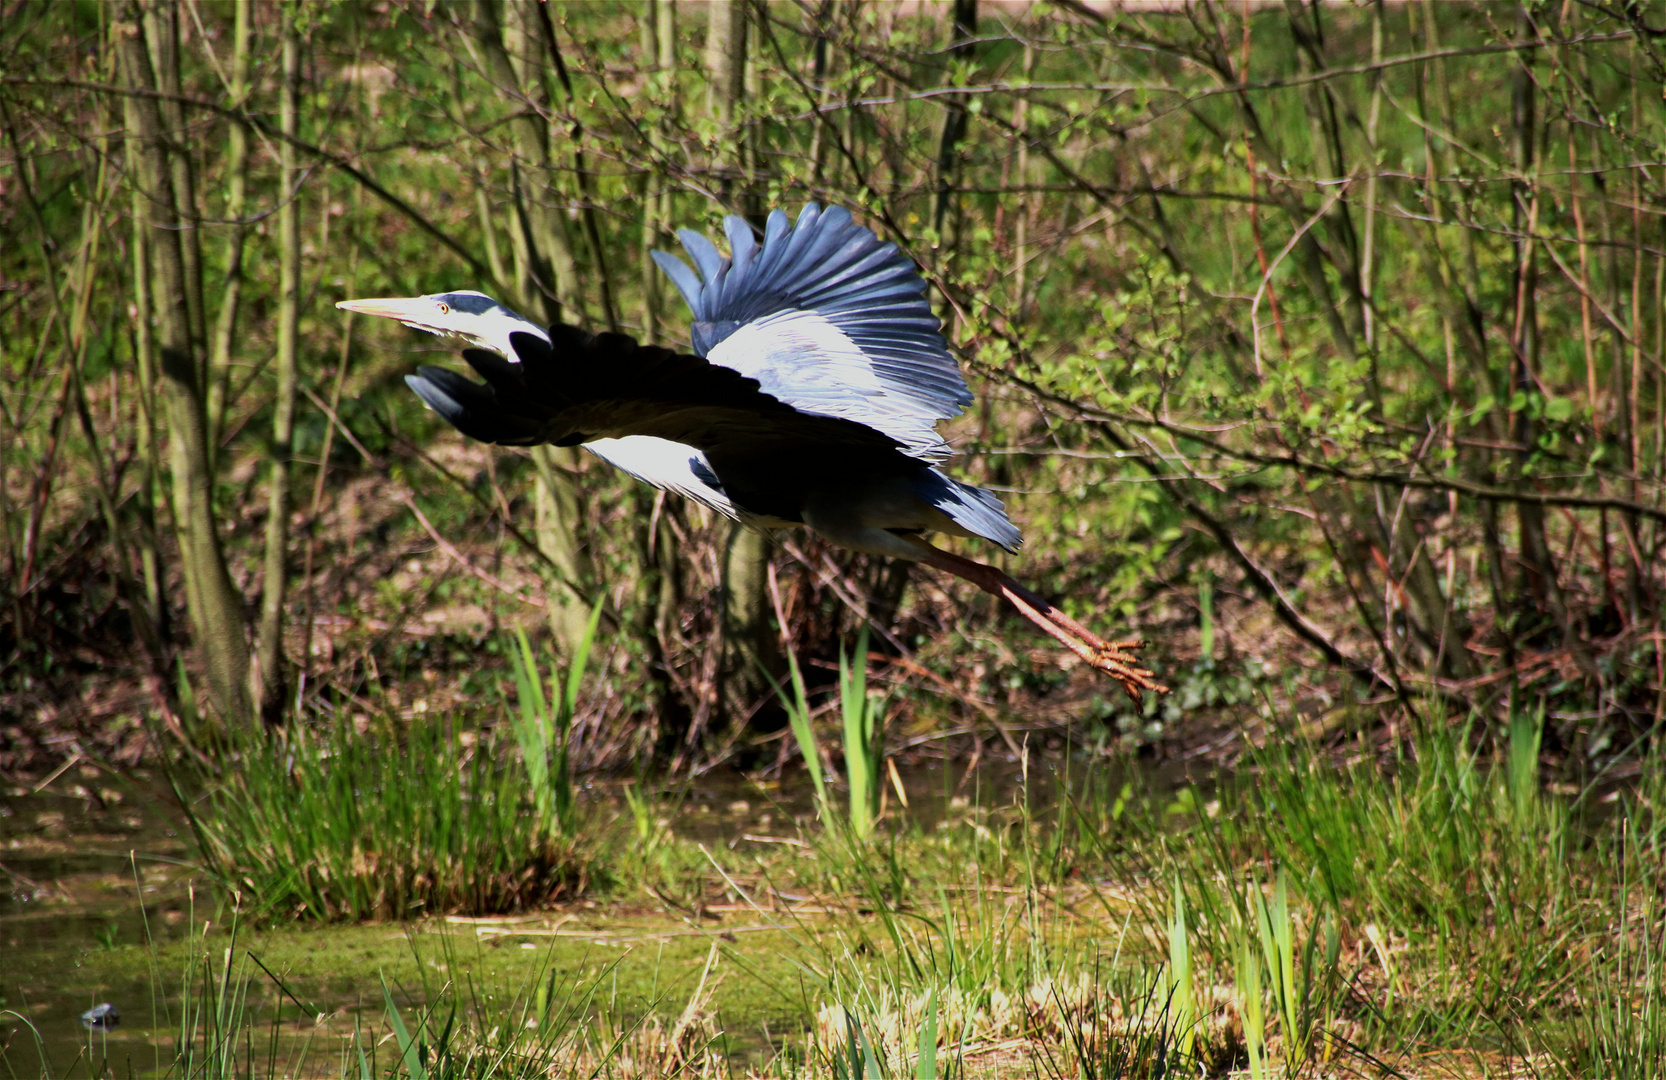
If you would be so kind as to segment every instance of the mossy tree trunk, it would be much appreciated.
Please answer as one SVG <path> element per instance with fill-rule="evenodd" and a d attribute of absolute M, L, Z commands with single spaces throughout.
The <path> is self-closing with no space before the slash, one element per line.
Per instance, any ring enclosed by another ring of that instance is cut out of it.
<path fill-rule="evenodd" d="M 724 551 L 722 586 L 724 651 L 721 678 L 722 714 L 732 723 L 747 721 L 770 704 L 774 677 L 783 669 L 777 633 L 772 621 L 767 584 L 769 549 L 763 533 L 735 524 Z M 707 59 L 709 83 L 708 108 L 721 133 L 718 142 L 725 159 L 715 162 L 741 181 L 725 185 L 734 203 L 749 206 L 747 165 L 752 148 L 746 146 L 735 117 L 746 87 L 748 5 L 742 0 L 715 0 L 708 7 Z"/>
<path fill-rule="evenodd" d="M 951 223 L 948 213 L 958 194 L 958 161 L 959 147 L 967 132 L 969 113 L 964 101 L 951 96 L 948 100 L 939 141 L 936 166 L 936 185 L 933 220 L 939 239 L 946 249 L 951 246 L 945 241 L 945 227 Z M 954 0 L 951 9 L 951 45 L 949 51 L 951 78 L 955 66 L 970 65 L 976 56 L 977 14 L 977 0 Z"/>
<path fill-rule="evenodd" d="M 286 138 L 280 145 L 280 190 L 285 196 L 279 210 L 278 232 L 280 272 L 276 395 L 274 400 L 262 601 L 257 644 L 254 691 L 261 715 L 271 722 L 280 716 L 286 682 L 286 660 L 283 648 L 284 612 L 288 584 L 287 561 L 291 501 L 290 480 L 297 388 L 297 346 L 302 284 L 297 182 L 299 171 L 293 138 L 297 135 L 300 70 L 300 44 L 295 0 L 285 0 L 281 10 L 282 86 L 279 123 Z"/>
<path fill-rule="evenodd" d="M 504 9 L 489 0 L 482 0 L 475 5 L 475 42 L 480 46 L 487 75 L 518 108 L 511 125 L 511 181 L 513 221 L 510 231 L 517 295 L 513 302 L 523 311 L 552 323 L 562 320 L 570 306 L 576 316 L 567 320 L 583 323 L 578 271 L 564 221 L 558 211 L 559 195 L 553 184 L 547 127 L 532 106 L 538 80 L 524 76 L 505 44 Z M 595 570 L 587 550 L 579 477 L 580 459 L 575 449 L 543 446 L 531 450 L 534 465 L 535 542 L 555 569 L 548 575 L 547 608 L 550 628 L 561 654 L 570 657 L 584 633 L 596 585 Z M 507 9 L 515 18 L 516 42 L 522 52 L 532 52 L 526 27 L 528 12 L 517 8 Z"/>
<path fill-rule="evenodd" d="M 207 407 L 209 432 L 216 445 L 223 434 L 230 387 L 231 363 L 244 279 L 243 259 L 247 229 L 241 222 L 247 211 L 248 133 L 243 123 L 230 123 L 227 144 L 225 217 L 227 221 L 225 284 L 211 342 Z M 227 89 L 228 107 L 241 109 L 246 103 L 250 92 L 249 65 L 252 38 L 253 0 L 237 0 L 234 14 L 233 52 Z M 286 145 L 283 152 L 292 157 L 294 150 Z"/>
<path fill-rule="evenodd" d="M 160 372 L 159 389 L 168 423 L 175 527 L 196 646 L 201 655 L 215 705 L 227 723 L 245 723 L 251 714 L 247 691 L 249 656 L 243 602 L 229 576 L 213 514 L 212 465 L 203 399 L 202 368 L 192 327 L 191 287 L 175 180 L 183 171 L 174 167 L 170 132 L 164 125 L 146 32 L 147 25 L 162 25 L 166 20 L 147 17 L 146 6 L 134 1 L 123 12 L 126 24 L 119 35 L 124 79 L 131 92 L 126 107 L 134 175 L 143 194 L 154 273 L 153 293 Z"/>
<path fill-rule="evenodd" d="M 636 520 L 634 551 L 637 566 L 633 626 L 646 660 L 657 744 L 666 752 L 687 736 L 692 719 L 690 704 L 681 697 L 671 675 L 668 643 L 672 640 L 674 619 L 682 601 L 681 560 L 678 538 L 683 517 L 683 501 L 637 482 L 631 488 Z M 638 18 L 644 80 L 671 115 L 646 128 L 652 159 L 659 160 L 671 151 L 662 124 L 676 121 L 676 0 L 650 0 Z M 643 226 L 637 261 L 642 288 L 641 339 L 663 344 L 665 282 L 650 252 L 666 246 L 670 193 L 663 172 L 655 167 L 644 176 L 642 190 Z"/>

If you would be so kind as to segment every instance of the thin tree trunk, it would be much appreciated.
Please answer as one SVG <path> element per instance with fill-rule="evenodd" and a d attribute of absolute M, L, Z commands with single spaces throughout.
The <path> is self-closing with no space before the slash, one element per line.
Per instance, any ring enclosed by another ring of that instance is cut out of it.
<path fill-rule="evenodd" d="M 670 102 L 670 113 L 667 123 L 680 123 L 679 100 L 677 84 L 677 0 L 653 0 L 655 11 L 658 65 L 665 81 L 664 89 Z M 662 230 L 671 219 L 673 200 L 670 186 L 662 184 L 659 201 L 655 214 Z"/>
<path fill-rule="evenodd" d="M 160 491 L 159 439 L 156 407 L 160 399 L 157 386 L 157 365 L 152 330 L 154 307 L 151 295 L 152 270 L 147 227 L 147 198 L 137 183 L 131 186 L 132 268 L 134 297 L 133 342 L 134 362 L 139 388 L 137 399 L 136 464 L 138 475 L 136 503 L 140 525 L 137 539 L 147 603 L 156 618 L 158 638 L 165 644 L 171 637 L 171 608 L 166 594 L 165 575 L 158 539 L 156 507 L 166 502 L 166 495 Z M 134 104 L 127 102 L 129 130 L 136 128 L 133 118 Z"/>
<path fill-rule="evenodd" d="M 763 534 L 737 525 L 731 529 L 724 551 L 722 582 L 723 616 L 722 710 L 731 724 L 749 720 L 769 698 L 773 679 L 782 667 L 776 632 L 772 626 L 767 581 L 769 550 Z M 745 184 L 745 149 L 735 127 L 737 107 L 745 90 L 747 58 L 747 5 L 744 0 L 716 0 L 708 6 L 707 64 L 710 90 L 707 109 L 723 134 L 718 143 L 729 152 L 714 163 Z M 725 187 L 734 201 L 745 203 L 748 193 L 735 191 L 733 182 L 725 180 Z"/>
<path fill-rule="evenodd" d="M 280 718 L 286 682 L 286 660 L 283 649 L 284 609 L 287 596 L 287 560 L 291 496 L 290 477 L 296 399 L 298 328 L 301 299 L 300 234 L 297 184 L 300 173 L 292 140 L 298 133 L 300 50 L 295 0 L 286 0 L 281 9 L 282 90 L 280 104 L 280 129 L 288 137 L 280 146 L 280 191 L 283 195 L 278 224 L 279 264 L 279 301 L 276 397 L 273 404 L 272 459 L 269 479 L 262 603 L 258 639 L 255 696 L 262 716 L 272 723 Z"/>
<path fill-rule="evenodd" d="M 1335 200 L 1324 216 L 1332 242 L 1323 246 L 1325 259 L 1333 266 L 1340 281 L 1340 306 L 1332 329 L 1343 328 L 1349 340 L 1342 348 L 1350 358 L 1356 353 L 1355 338 L 1363 338 L 1365 305 L 1360 285 L 1360 250 L 1348 199 Z M 1338 104 L 1329 83 L 1317 81 L 1307 84 L 1303 97 L 1309 116 L 1315 170 L 1337 180 L 1349 174 Z M 1288 19 L 1305 66 L 1316 75 L 1325 72 L 1322 15 L 1324 9 L 1316 4 L 1305 7 L 1297 0 L 1285 0 Z M 1330 296 L 1330 290 L 1321 277 L 1314 280 L 1320 295 Z M 1373 403 L 1380 411 L 1379 388 L 1372 386 Z"/>
<path fill-rule="evenodd" d="M 1576 147 L 1575 130 L 1570 126 L 1568 133 L 1567 148 L 1569 187 L 1569 201 L 1574 221 L 1578 253 L 1581 320 L 1581 336 L 1586 375 L 1588 403 L 1593 430 L 1601 430 L 1601 398 L 1598 385 L 1596 356 L 1592 325 L 1589 265 L 1589 247 L 1580 189 L 1579 173 L 1580 165 Z"/>
<path fill-rule="evenodd" d="M 683 501 L 638 483 L 632 489 L 636 520 L 634 551 L 637 564 L 634 632 L 644 647 L 659 748 L 667 752 L 686 737 L 692 718 L 688 703 L 682 699 L 671 676 L 668 643 L 671 639 L 671 623 L 680 601 L 681 563 L 673 520 L 681 517 Z M 660 246 L 668 222 L 668 187 L 660 170 L 652 168 L 644 178 L 644 217 L 639 263 L 643 294 L 641 320 L 643 341 L 656 342 L 661 335 L 664 295 L 661 272 L 651 259 L 651 251 Z M 641 74 L 675 109 L 675 0 L 648 0 L 640 25 L 643 64 L 654 68 Z M 670 152 L 664 131 L 656 124 L 646 134 L 654 161 Z"/>
<path fill-rule="evenodd" d="M 1536 227 L 1539 201 L 1535 175 L 1537 132 L 1534 84 L 1531 71 L 1532 53 L 1522 54 L 1514 79 L 1512 93 L 1512 136 L 1514 163 L 1519 179 L 1512 183 L 1512 225 L 1515 236 L 1514 303 L 1510 386 L 1513 394 L 1529 394 L 1533 389 L 1540 348 L 1537 314 L 1537 249 L 1530 235 Z M 1546 539 L 1543 507 L 1525 502 L 1517 506 L 1518 533 L 1524 588 L 1540 612 L 1560 607 L 1553 563 Z M 1512 435 L 1520 449 L 1513 455 L 1512 479 L 1519 483 L 1526 460 L 1538 434 L 1530 410 L 1523 406 L 1515 411 Z M 1537 34 L 1526 6 L 1521 7 L 1518 25 L 1523 36 Z"/>
<path fill-rule="evenodd" d="M 587 627 L 591 601 L 587 593 L 596 587 L 595 571 L 588 547 L 582 539 L 583 512 L 577 485 L 577 463 L 575 449 L 539 446 L 530 450 L 536 471 L 534 488 L 535 542 L 555 569 L 546 597 L 548 622 L 562 656 L 572 656 Z"/>
<path fill-rule="evenodd" d="M 835 8 L 834 0 L 821 0 L 813 17 L 810 29 L 814 36 L 811 85 L 813 92 L 812 104 L 818 109 L 828 101 L 832 59 L 828 46 L 828 37 Z M 812 165 L 811 186 L 818 186 L 822 183 L 828 150 L 827 125 L 818 118 L 812 122 L 809 155 Z"/>
<path fill-rule="evenodd" d="M 1641 409 L 1644 364 L 1642 350 L 1645 328 L 1643 296 L 1644 259 L 1642 214 L 1643 210 L 1642 169 L 1633 168 L 1631 189 L 1633 264 L 1631 289 L 1630 356 L 1630 375 L 1627 400 L 1629 405 L 1627 450 L 1628 496 L 1634 502 L 1639 499 L 1638 474 L 1642 466 L 1643 420 Z M 1631 553 L 1637 550 L 1640 539 L 1640 523 L 1636 514 L 1628 512 L 1620 520 L 1628 538 L 1626 586 L 1628 621 L 1634 624 L 1641 618 L 1643 604 L 1643 569 Z M 1638 74 L 1636 44 L 1634 40 L 1629 50 L 1631 65 L 1631 116 L 1643 116 Z M 1657 410 L 1666 411 L 1666 402 L 1656 401 Z"/>
<path fill-rule="evenodd" d="M 725 553 L 722 585 L 724 604 L 724 652 L 723 675 L 724 711 L 732 724 L 752 719 L 761 706 L 767 706 L 774 680 L 783 663 L 776 632 L 771 625 L 767 580 L 770 552 L 764 533 L 735 523 L 731 527 Z"/>
<path fill-rule="evenodd" d="M 643 297 L 641 316 L 642 339 L 646 342 L 659 341 L 663 283 L 650 253 L 660 245 L 667 225 L 666 184 L 662 171 L 655 166 L 644 176 L 642 241 L 638 265 Z M 654 64 L 653 74 L 643 72 L 644 79 L 655 84 L 655 94 L 664 94 L 674 108 L 675 0 L 647 0 L 647 12 L 640 20 L 641 46 L 644 65 Z M 652 158 L 656 163 L 667 151 L 666 135 L 659 125 L 648 127 L 647 136 Z"/>
<path fill-rule="evenodd" d="M 708 112 L 725 130 L 733 125 L 735 109 L 744 92 L 747 37 L 746 0 L 711 0 L 707 7 L 708 27 L 706 47 L 708 78 Z M 732 148 L 735 143 L 726 140 L 724 144 Z"/>
<path fill-rule="evenodd" d="M 309 523 L 301 581 L 305 594 L 304 628 L 300 653 L 301 679 L 306 679 L 311 671 L 315 617 L 314 560 L 317 522 L 324 499 L 337 425 L 332 423 L 325 426 L 319 451 L 307 519 Z M 355 320 L 349 312 L 343 324 L 338 356 L 338 362 L 330 390 L 328 416 L 337 416 L 353 352 Z M 359 245 L 355 243 L 349 250 L 345 285 L 347 296 L 357 295 L 358 261 Z M 352 197 L 351 216 L 345 224 L 349 232 L 356 231 L 363 219 L 363 187 L 354 187 Z M 357 117 L 364 116 L 362 96 L 354 103 Z"/>
<path fill-rule="evenodd" d="M 936 161 L 936 186 L 933 219 L 939 242 L 948 248 L 944 232 L 949 207 L 954 200 L 954 188 L 958 147 L 968 128 L 968 112 L 965 102 L 957 96 L 949 96 L 943 122 Z M 977 33 L 977 0 L 953 0 L 951 12 L 951 29 L 952 43 L 948 53 L 951 70 L 957 65 L 970 63 L 975 55 L 975 40 Z"/>
<path fill-rule="evenodd" d="M 498 237 L 498 230 L 488 196 L 488 186 L 484 169 L 476 169 L 475 176 L 476 208 L 485 244 L 487 263 L 497 280 L 505 282 L 512 280 L 503 262 Z"/>
<path fill-rule="evenodd" d="M 223 436 L 230 384 L 231 360 L 244 278 L 243 257 L 247 228 L 241 223 L 247 211 L 248 132 L 243 123 L 233 122 L 229 126 L 226 166 L 227 184 L 225 216 L 228 220 L 225 286 L 214 329 L 209 362 L 208 397 L 208 427 L 215 446 Z M 249 96 L 249 58 L 252 36 L 253 0 L 235 0 L 232 65 L 227 93 L 229 107 L 241 108 Z M 282 187 L 278 198 L 288 200 L 289 190 Z"/>
<path fill-rule="evenodd" d="M 1016 184 L 1020 190 L 1015 218 L 1013 316 L 1021 322 L 1025 319 L 1028 307 L 1028 296 L 1030 248 L 1030 230 L 1034 199 L 1026 189 L 1030 176 L 1028 99 L 1020 96 L 1014 105 L 1013 126 L 1018 139 L 1015 170 Z M 1023 55 L 1023 72 L 1026 83 L 1033 79 L 1037 54 L 1033 44 L 1026 40 Z"/>
<path fill-rule="evenodd" d="M 571 304 L 583 322 L 577 270 L 564 226 L 555 209 L 546 129 L 538 116 L 523 108 L 510 125 L 513 144 L 511 175 L 515 220 L 511 230 L 511 248 L 521 306 L 539 299 L 547 322 L 562 322 L 565 305 Z M 571 657 L 587 626 L 596 573 L 583 538 L 584 520 L 577 482 L 580 463 L 575 449 L 540 446 L 530 451 L 535 464 L 534 493 L 536 544 L 555 568 L 549 584 L 547 615 L 559 652 Z M 524 79 L 505 47 L 499 7 L 489 0 L 476 3 L 475 41 L 483 48 L 487 74 L 511 100 L 524 99 L 535 87 L 535 79 Z M 520 35 L 524 47 L 527 35 Z"/>
<path fill-rule="evenodd" d="M 182 96 L 179 22 L 181 5 L 153 0 L 141 0 L 155 87 L 163 92 L 158 104 L 171 172 L 185 281 L 185 299 L 199 394 L 205 384 L 206 332 L 200 221 L 196 196 L 194 163 L 183 135 L 187 130 L 183 106 L 178 99 Z M 211 438 L 209 442 L 211 459 L 216 449 Z"/>
<path fill-rule="evenodd" d="M 564 302 L 576 297 L 562 285 L 576 286 L 576 281 L 558 284 L 547 252 L 554 229 L 550 224 L 551 208 L 544 185 L 547 150 L 538 118 L 519 107 L 510 125 L 511 138 L 510 183 L 514 220 L 510 230 L 512 255 L 516 270 L 516 296 L 510 300 L 517 309 L 539 315 L 530 305 L 538 304 L 545 322 L 562 322 Z M 517 73 L 504 44 L 504 32 L 500 21 L 501 7 L 493 0 L 476 0 L 474 36 L 469 43 L 481 46 L 486 74 L 512 105 L 525 96 Z"/>
<path fill-rule="evenodd" d="M 524 87 L 542 81 L 544 103 L 548 105 L 555 100 L 546 80 L 553 70 L 573 119 L 566 131 L 556 130 L 551 133 L 557 142 L 564 140 L 572 155 L 572 174 L 578 197 L 578 213 L 591 259 L 589 272 L 602 306 L 602 322 L 610 332 L 622 332 L 609 263 L 605 252 L 584 150 L 585 132 L 577 116 L 580 108 L 557 39 L 547 4 L 539 0 L 522 0 L 518 9 L 527 36 L 534 37 L 543 43 L 545 80 L 521 79 Z M 553 161 L 545 161 L 545 176 L 554 176 Z"/>
<path fill-rule="evenodd" d="M 128 25 L 120 35 L 125 80 L 134 93 L 128 100 L 129 133 L 136 146 L 137 178 L 143 190 L 157 277 L 156 299 L 162 394 L 169 422 L 176 526 L 196 642 L 206 668 L 214 701 L 225 721 L 242 724 L 250 715 L 247 687 L 249 656 L 242 602 L 227 571 L 213 515 L 212 473 L 195 342 L 191 333 L 188 277 L 171 164 L 143 28 L 142 11 L 136 3 L 128 8 Z"/>
<path fill-rule="evenodd" d="M 1371 154 L 1370 171 L 1367 178 L 1363 251 L 1360 268 L 1360 289 L 1363 300 L 1363 334 L 1367 349 L 1372 352 L 1374 368 L 1376 363 L 1377 334 L 1370 301 L 1373 294 L 1379 175 L 1381 168 L 1378 151 L 1378 131 L 1383 91 L 1381 72 L 1372 79 L 1371 101 L 1366 127 L 1366 137 Z M 1371 7 L 1372 43 L 1371 52 L 1373 64 L 1381 62 L 1383 47 L 1383 0 L 1375 0 Z"/>

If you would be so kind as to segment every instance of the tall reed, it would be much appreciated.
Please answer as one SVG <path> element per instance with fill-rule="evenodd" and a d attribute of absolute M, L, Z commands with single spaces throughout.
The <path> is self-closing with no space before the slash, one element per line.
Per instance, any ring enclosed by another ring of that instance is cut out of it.
<path fill-rule="evenodd" d="M 866 665 L 868 634 L 866 626 L 858 633 L 854 658 L 841 648 L 838 692 L 845 780 L 848 794 L 846 819 L 843 824 L 858 841 L 871 838 L 880 813 L 885 772 L 884 725 L 887 702 L 868 695 Z M 811 720 L 814 713 L 796 656 L 789 651 L 788 658 L 791 693 L 780 687 L 776 690 L 789 720 L 790 727 L 814 787 L 818 817 L 826 827 L 838 824 L 833 816 L 822 760 L 821 748 Z"/>
<path fill-rule="evenodd" d="M 571 726 L 578 704 L 580 687 L 603 607 L 597 603 L 576 643 L 565 681 L 553 667 L 547 680 L 549 691 L 546 697 L 537 656 L 522 629 L 518 629 L 509 649 L 520 708 L 510 715 L 514 732 L 520 747 L 529 785 L 542 825 L 553 834 L 571 838 L 576 828 L 569 746 Z"/>

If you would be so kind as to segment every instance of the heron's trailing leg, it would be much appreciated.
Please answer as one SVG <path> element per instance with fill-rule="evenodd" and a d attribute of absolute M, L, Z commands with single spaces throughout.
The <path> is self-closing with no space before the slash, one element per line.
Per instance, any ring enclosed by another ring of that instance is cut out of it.
<path fill-rule="evenodd" d="M 906 537 L 919 552 L 918 561 L 967 580 L 990 593 L 1004 598 L 1027 618 L 1089 664 L 1116 679 L 1135 702 L 1140 702 L 1143 690 L 1166 694 L 1168 688 L 1154 681 L 1154 673 L 1142 667 L 1134 652 L 1144 645 L 1138 640 L 1107 642 L 997 568 L 943 551 L 918 538 Z"/>

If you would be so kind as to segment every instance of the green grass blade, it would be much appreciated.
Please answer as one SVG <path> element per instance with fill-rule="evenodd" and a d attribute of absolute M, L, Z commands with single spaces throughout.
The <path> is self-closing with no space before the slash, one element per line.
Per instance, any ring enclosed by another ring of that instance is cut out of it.
<path fill-rule="evenodd" d="M 863 677 L 856 673 L 845 651 L 840 649 L 840 697 L 846 780 L 848 789 L 848 819 L 853 834 L 860 839 L 865 839 L 871 831 L 871 822 L 866 812 L 868 777 L 862 752 L 861 703 L 856 696 Z"/>
<path fill-rule="evenodd" d="M 877 721 L 882 709 L 867 699 L 866 665 L 868 642 L 868 631 L 865 625 L 858 635 L 854 657 L 849 657 L 840 649 L 840 692 L 843 723 L 846 778 L 849 789 L 849 819 L 853 834 L 860 840 L 871 836 L 878 809 L 880 785 L 882 781 L 882 746 Z"/>
<path fill-rule="evenodd" d="M 1190 1060 L 1193 1054 L 1196 1032 L 1196 1018 L 1194 1012 L 1193 977 L 1186 921 L 1184 898 L 1178 877 L 1175 877 L 1172 891 L 1172 911 L 1169 926 L 1169 961 L 1170 983 L 1169 1006 L 1173 1029 L 1176 1033 L 1176 1047 L 1182 1060 Z"/>
<path fill-rule="evenodd" d="M 1266 1047 L 1259 950 L 1249 939 L 1249 930 L 1245 928 L 1240 932 L 1237 950 L 1235 978 L 1239 1001 L 1239 1008 L 1251 1080 L 1263 1080 L 1266 1075 Z"/>
<path fill-rule="evenodd" d="M 1535 712 L 1516 710 L 1511 717 L 1508 738 L 1506 776 L 1507 790 L 1518 827 L 1531 827 L 1538 794 L 1538 777 L 1539 755 L 1544 723 L 1544 704 L 1541 699 Z"/>
<path fill-rule="evenodd" d="M 918 1052 L 915 1074 L 915 1080 L 937 1080 L 937 1060 L 938 996 L 937 989 L 934 985 L 929 994 L 919 1035 Z"/>
<path fill-rule="evenodd" d="M 569 721 L 576 712 L 582 680 L 588 661 L 603 610 L 603 601 L 599 599 L 592 611 L 585 630 L 575 649 L 567 676 L 565 692 L 562 701 L 562 715 Z"/>
<path fill-rule="evenodd" d="M 847 1009 L 847 1018 L 853 1032 L 853 1036 L 860 1048 L 862 1072 L 860 1074 L 863 1080 L 883 1080 L 883 1072 L 864 1028 Z"/>
<path fill-rule="evenodd" d="M 427 1071 L 424 1065 L 420 1046 L 412 1037 L 406 1027 L 384 977 L 381 980 L 386 1008 L 396 1041 L 406 1068 L 406 1074 L 409 1080 L 427 1080 Z"/>
<path fill-rule="evenodd" d="M 363 1033 L 359 1026 L 357 1017 L 355 1017 L 355 1026 L 353 1042 L 359 1071 L 359 1080 L 374 1080 L 374 1075 L 364 1049 Z"/>
<path fill-rule="evenodd" d="M 794 652 L 789 649 L 787 654 L 792 692 L 791 699 L 778 686 L 777 693 L 788 716 L 791 729 L 814 788 L 818 815 L 825 823 L 828 818 L 829 803 L 820 753 L 810 718 L 811 709 L 804 680 Z"/>

